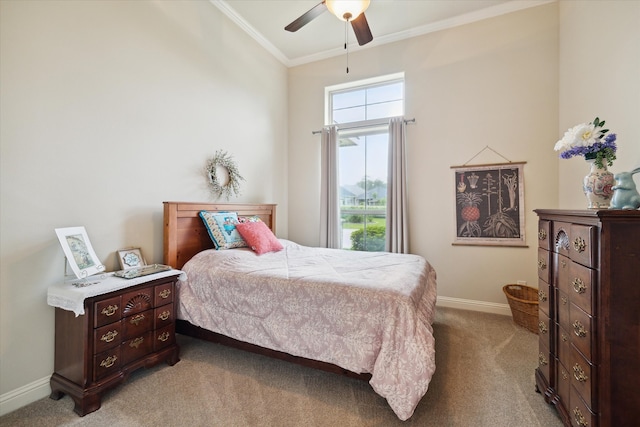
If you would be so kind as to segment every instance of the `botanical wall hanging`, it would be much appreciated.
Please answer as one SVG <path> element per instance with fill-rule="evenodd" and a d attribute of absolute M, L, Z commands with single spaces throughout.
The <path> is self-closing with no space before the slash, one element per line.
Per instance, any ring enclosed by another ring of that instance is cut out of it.
<path fill-rule="evenodd" d="M 470 166 L 453 166 L 455 179 L 454 190 L 455 194 L 456 230 L 454 245 L 525 246 L 524 192 L 523 169 L 525 162 L 502 163 Z"/>
<path fill-rule="evenodd" d="M 226 151 L 218 150 L 212 158 L 208 159 L 205 170 L 211 193 L 216 199 L 224 196 L 227 201 L 233 195 L 240 195 L 240 181 L 245 181 L 239 172 L 236 164 L 232 157 Z M 227 177 L 226 182 L 221 182 L 221 177 L 219 176 L 221 171 L 226 173 Z"/>

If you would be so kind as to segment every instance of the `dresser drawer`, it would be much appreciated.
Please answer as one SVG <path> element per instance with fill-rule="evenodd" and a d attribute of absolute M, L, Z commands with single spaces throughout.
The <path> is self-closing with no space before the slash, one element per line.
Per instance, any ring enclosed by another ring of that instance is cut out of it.
<path fill-rule="evenodd" d="M 538 248 L 538 259 L 537 263 L 538 269 L 538 277 L 542 280 L 548 283 L 550 282 L 551 273 L 550 272 L 550 252 L 544 249 Z"/>
<path fill-rule="evenodd" d="M 171 303 L 166 305 L 159 307 L 154 310 L 154 329 L 159 329 L 170 324 L 174 323 L 173 312 L 173 303 Z"/>
<path fill-rule="evenodd" d="M 596 275 L 597 271 L 574 262 L 572 262 L 569 269 L 569 289 L 567 292 L 570 296 L 570 300 L 589 314 L 593 314 L 593 303 L 594 285 L 596 282 Z"/>
<path fill-rule="evenodd" d="M 554 252 L 558 253 L 569 258 L 570 254 L 570 230 L 571 224 L 567 223 L 559 222 L 553 222 L 554 240 Z"/>
<path fill-rule="evenodd" d="M 569 300 L 567 296 L 561 291 L 557 289 L 558 299 L 558 324 L 568 332 L 572 330 L 570 326 Z"/>
<path fill-rule="evenodd" d="M 564 365 L 560 360 L 557 366 L 557 388 L 558 394 L 563 405 L 568 407 L 570 400 L 571 375 Z"/>
<path fill-rule="evenodd" d="M 100 353 L 114 347 L 118 346 L 122 340 L 122 321 L 117 321 L 94 330 L 94 354 Z"/>
<path fill-rule="evenodd" d="M 548 383 L 550 383 L 551 377 L 550 377 L 552 358 L 548 346 L 540 340 L 539 343 L 538 366 L 539 370 Z"/>
<path fill-rule="evenodd" d="M 570 306 L 569 321 L 570 325 L 561 325 L 571 332 L 570 333 L 572 344 L 587 358 L 591 361 L 592 355 L 593 329 L 593 318 L 571 302 Z"/>
<path fill-rule="evenodd" d="M 122 316 L 128 316 L 132 314 L 142 312 L 147 310 L 153 308 L 153 288 L 150 287 L 122 294 L 123 312 Z"/>
<path fill-rule="evenodd" d="M 154 342 L 154 350 L 158 350 L 167 346 L 175 342 L 175 328 L 173 324 L 172 324 L 160 329 L 155 331 Z"/>
<path fill-rule="evenodd" d="M 553 283 L 556 287 L 560 289 L 567 295 L 569 291 L 570 273 L 570 266 L 572 262 L 569 258 L 558 254 L 554 254 L 556 259 L 555 263 L 555 269 L 556 271 L 554 275 L 555 279 L 555 283 Z"/>
<path fill-rule="evenodd" d="M 574 427 L 598 427 L 598 423 L 597 416 L 590 410 L 574 387 L 571 387 L 570 394 L 570 405 L 568 410 L 571 421 L 571 425 Z"/>
<path fill-rule="evenodd" d="M 538 231 L 538 247 L 544 249 L 548 251 L 552 251 L 552 238 L 550 226 L 551 222 L 546 220 L 540 220 L 538 226 L 539 224 Z"/>
<path fill-rule="evenodd" d="M 550 311 L 550 301 L 552 297 L 551 290 L 552 289 L 548 283 L 540 279 L 538 281 L 538 299 L 540 314 L 544 313 L 548 317 L 552 317 L 554 313 Z"/>
<path fill-rule="evenodd" d="M 140 336 L 135 337 L 123 342 L 121 347 L 122 351 L 122 363 L 125 365 L 129 363 L 145 356 L 152 352 L 153 348 L 153 331 L 149 331 Z"/>
<path fill-rule="evenodd" d="M 174 293 L 173 289 L 175 283 L 171 282 L 161 285 L 155 286 L 154 296 L 155 300 L 154 306 L 157 307 L 170 303 L 174 301 Z"/>
<path fill-rule="evenodd" d="M 570 238 L 570 255 L 571 259 L 585 266 L 595 268 L 597 267 L 596 258 L 595 231 L 595 227 L 582 225 L 577 225 L 571 225 Z"/>
<path fill-rule="evenodd" d="M 587 360 L 574 348 L 572 352 L 572 356 L 570 364 L 566 367 L 570 370 L 571 378 L 571 384 L 580 395 L 588 407 L 593 411 L 597 411 L 597 408 L 592 406 L 592 387 L 596 380 L 596 368 Z"/>
<path fill-rule="evenodd" d="M 559 325 L 558 331 L 557 348 L 557 355 L 560 360 L 565 366 L 569 364 L 572 356 L 572 352 L 571 339 L 569 333 L 566 329 Z"/>
<path fill-rule="evenodd" d="M 122 302 L 121 296 L 114 297 L 98 301 L 94 303 L 94 326 L 98 327 L 120 320 L 122 315 Z"/>
<path fill-rule="evenodd" d="M 98 354 L 93 357 L 93 380 L 96 381 L 109 375 L 119 372 L 122 363 L 121 356 L 121 350 L 119 346 L 109 350 Z"/>
<path fill-rule="evenodd" d="M 154 320 L 154 310 L 151 309 L 140 313 L 133 314 L 123 319 L 123 340 L 126 340 L 136 336 L 139 336 L 153 328 Z"/>
<path fill-rule="evenodd" d="M 553 323 L 552 323 L 547 315 L 543 313 L 539 313 L 538 326 L 538 330 L 539 340 L 546 343 L 547 346 L 549 346 L 550 338 L 552 334 Z"/>

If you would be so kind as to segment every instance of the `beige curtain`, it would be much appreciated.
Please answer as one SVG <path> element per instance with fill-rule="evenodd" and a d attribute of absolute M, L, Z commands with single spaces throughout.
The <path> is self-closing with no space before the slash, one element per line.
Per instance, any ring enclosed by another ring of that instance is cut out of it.
<path fill-rule="evenodd" d="M 336 126 L 327 126 L 322 128 L 321 137 L 321 160 L 322 164 L 321 169 L 321 194 L 320 237 L 320 246 L 330 248 L 341 248 L 339 204 L 338 161 L 338 135 Z"/>
<path fill-rule="evenodd" d="M 397 253 L 408 253 L 409 249 L 408 234 L 406 166 L 406 124 L 403 117 L 398 117 L 390 120 L 389 129 L 388 184 L 387 200 L 386 237 L 386 251 Z"/>

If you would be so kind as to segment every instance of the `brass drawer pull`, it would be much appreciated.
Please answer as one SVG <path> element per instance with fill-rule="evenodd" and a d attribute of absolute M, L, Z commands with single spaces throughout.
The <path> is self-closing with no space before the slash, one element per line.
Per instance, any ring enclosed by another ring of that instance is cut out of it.
<path fill-rule="evenodd" d="M 578 407 L 576 407 L 573 411 L 575 419 L 576 422 L 579 426 L 584 427 L 588 426 L 588 422 L 582 414 Z"/>
<path fill-rule="evenodd" d="M 158 340 L 163 341 L 161 342 L 166 342 L 170 337 L 170 333 L 168 332 L 164 332 L 158 336 Z"/>
<path fill-rule="evenodd" d="M 538 266 L 541 270 L 545 270 L 547 266 L 545 261 L 543 260 L 539 260 L 538 262 Z"/>
<path fill-rule="evenodd" d="M 132 317 L 130 321 L 130 323 L 136 325 L 136 326 L 145 319 L 145 318 L 144 314 L 139 314 L 137 315 Z"/>
<path fill-rule="evenodd" d="M 541 366 L 545 366 L 549 363 L 548 362 L 546 358 L 543 353 L 540 353 L 539 356 L 539 365 Z"/>
<path fill-rule="evenodd" d="M 567 342 L 568 340 L 568 336 L 566 334 L 562 333 L 561 336 L 561 338 L 563 342 Z"/>
<path fill-rule="evenodd" d="M 139 337 L 131 341 L 129 345 L 133 348 L 133 347 L 138 348 L 140 344 L 142 344 L 144 340 L 144 338 L 143 337 Z"/>
<path fill-rule="evenodd" d="M 168 298 L 170 295 L 172 290 L 166 289 L 161 292 L 160 292 L 159 296 L 164 299 Z"/>
<path fill-rule="evenodd" d="M 113 355 L 115 356 L 110 356 L 105 359 L 101 361 L 100 366 L 102 367 L 109 368 L 113 366 L 117 360 L 117 356 Z"/>
<path fill-rule="evenodd" d="M 540 333 L 543 333 L 541 334 L 547 333 L 547 326 L 545 322 L 543 321 L 539 321 L 539 325 L 538 325 Z"/>
<path fill-rule="evenodd" d="M 567 263 L 565 260 L 561 260 L 561 265 L 564 269 L 565 267 L 566 269 Z"/>
<path fill-rule="evenodd" d="M 566 297 L 562 296 L 561 299 L 561 301 L 563 305 L 567 305 L 568 301 L 568 299 Z"/>
<path fill-rule="evenodd" d="M 159 314 L 158 318 L 163 321 L 165 321 L 168 319 L 169 319 L 171 313 L 169 312 L 171 311 L 166 310 Z"/>
<path fill-rule="evenodd" d="M 112 316 L 113 315 L 117 312 L 118 308 L 118 306 L 116 305 L 109 305 L 108 307 L 104 308 L 101 312 L 101 314 L 108 316 Z"/>
<path fill-rule="evenodd" d="M 587 332 L 584 326 L 580 322 L 576 320 L 573 324 L 574 332 L 576 336 L 581 337 L 586 337 L 587 333 Z"/>
<path fill-rule="evenodd" d="M 580 253 L 585 251 L 586 247 L 586 243 L 585 240 L 580 237 L 576 237 L 573 242 L 573 249 Z"/>
<path fill-rule="evenodd" d="M 547 294 L 543 290 L 539 290 L 538 293 L 538 298 L 540 302 L 544 302 L 547 301 Z"/>
<path fill-rule="evenodd" d="M 562 368 L 561 373 L 563 380 L 568 380 L 568 376 L 567 372 L 563 369 Z"/>
<path fill-rule="evenodd" d="M 546 231 L 544 229 L 540 229 L 538 235 L 539 240 L 543 241 L 544 240 L 546 239 L 547 235 Z"/>
<path fill-rule="evenodd" d="M 577 363 L 576 363 L 573 368 L 574 376 L 575 379 L 580 382 L 585 382 L 589 379 L 582 367 Z"/>
<path fill-rule="evenodd" d="M 574 289 L 576 293 L 581 294 L 586 292 L 587 287 L 584 283 L 581 278 L 575 278 L 572 283 Z"/>
<path fill-rule="evenodd" d="M 100 339 L 101 341 L 108 342 L 112 342 L 118 334 L 118 333 L 115 329 L 114 331 L 110 331 L 102 336 Z"/>

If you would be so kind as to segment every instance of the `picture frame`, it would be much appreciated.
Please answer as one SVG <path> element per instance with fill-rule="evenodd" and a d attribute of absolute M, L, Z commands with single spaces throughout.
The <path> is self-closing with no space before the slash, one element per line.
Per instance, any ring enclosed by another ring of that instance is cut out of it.
<path fill-rule="evenodd" d="M 524 185 L 524 166 L 526 162 L 509 162 L 492 164 L 476 165 L 452 166 L 454 174 L 455 234 L 453 245 L 509 246 L 526 247 L 525 232 Z"/>
<path fill-rule="evenodd" d="M 129 248 L 121 249 L 117 251 L 118 259 L 121 270 L 129 270 L 129 269 L 141 267 L 146 265 L 145 261 L 140 248 L 134 248 Z"/>
<path fill-rule="evenodd" d="M 99 260 L 92 246 L 87 233 L 85 227 L 81 226 L 76 227 L 56 228 L 55 231 L 64 252 L 67 261 L 77 278 L 81 279 L 104 271 L 104 267 Z"/>

